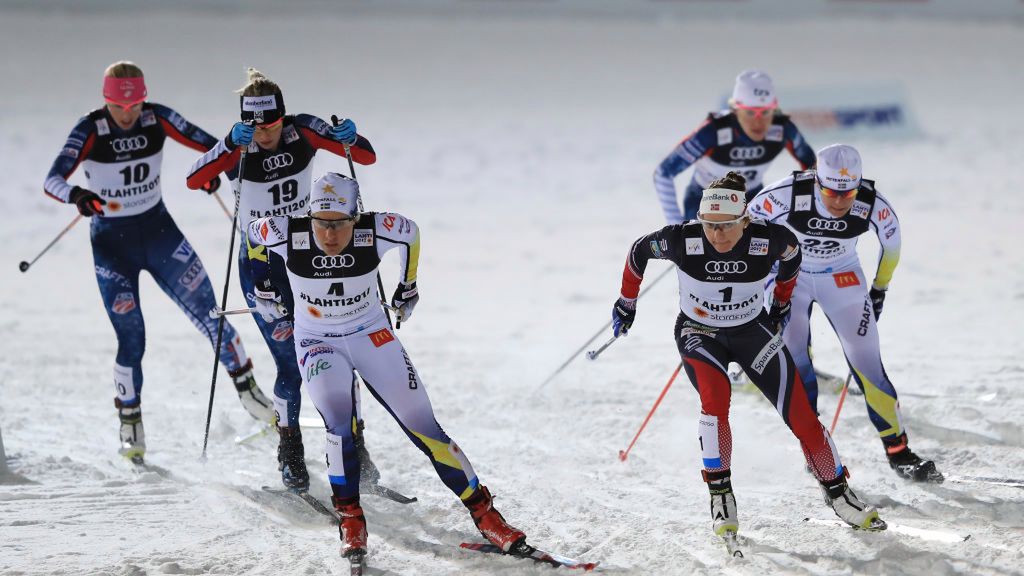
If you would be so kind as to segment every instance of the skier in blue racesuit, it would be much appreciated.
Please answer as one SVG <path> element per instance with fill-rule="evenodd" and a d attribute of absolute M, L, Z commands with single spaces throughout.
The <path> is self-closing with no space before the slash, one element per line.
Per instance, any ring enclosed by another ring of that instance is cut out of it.
<path fill-rule="evenodd" d="M 114 63 L 105 71 L 104 88 L 105 106 L 89 113 L 76 124 L 52 166 L 43 187 L 47 194 L 62 202 L 75 204 L 80 214 L 91 219 L 91 239 L 96 275 L 102 300 L 117 337 L 118 347 L 114 368 L 115 402 L 120 417 L 121 454 L 140 463 L 145 452 L 145 440 L 141 417 L 142 361 L 145 345 L 145 332 L 139 297 L 138 281 L 141 270 L 148 271 L 156 282 L 209 340 L 215 343 L 218 321 L 208 314 L 216 305 L 213 288 L 199 257 L 178 228 L 161 199 L 161 165 L 163 145 L 168 136 L 190 148 L 205 151 L 215 144 L 217 140 L 166 106 L 145 101 L 147 95 L 142 69 L 128 61 Z M 251 363 L 234 328 L 225 321 L 219 360 L 231 375 L 245 409 L 257 420 L 272 421 L 271 404 L 256 384 Z M 71 185 L 67 180 L 80 164 L 84 167 L 88 188 Z M 212 195 L 220 185 L 219 177 L 206 181 L 204 189 Z"/>
<path fill-rule="evenodd" d="M 803 171 L 815 165 L 815 154 L 790 118 L 778 111 L 778 104 L 773 83 L 768 75 L 761 71 L 749 70 L 738 75 L 728 109 L 710 114 L 701 126 L 680 142 L 658 166 L 654 174 L 654 185 L 668 225 L 678 224 L 695 218 L 702 194 L 712 181 L 723 177 L 730 171 L 735 171 L 744 176 L 747 188 L 746 197 L 747 202 L 763 187 L 763 178 L 772 161 L 786 148 L 797 161 Z M 694 166 L 694 174 L 684 194 L 682 212 L 680 212 L 674 179 L 690 166 Z"/>

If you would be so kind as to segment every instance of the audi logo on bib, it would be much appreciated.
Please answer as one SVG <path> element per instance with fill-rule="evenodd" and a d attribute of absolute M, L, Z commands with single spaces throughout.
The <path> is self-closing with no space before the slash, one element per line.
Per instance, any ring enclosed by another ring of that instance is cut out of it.
<path fill-rule="evenodd" d="M 268 172 L 293 165 L 293 156 L 289 153 L 283 153 L 271 156 L 263 160 L 263 169 Z"/>
<path fill-rule="evenodd" d="M 139 135 L 134 137 L 119 138 L 111 140 L 111 145 L 115 153 L 120 154 L 124 154 L 129 152 L 141 150 L 145 149 L 148 144 L 147 138 L 143 135 Z"/>
<path fill-rule="evenodd" d="M 810 218 L 807 225 L 810 229 L 840 232 L 847 229 L 847 222 L 842 220 L 829 220 L 818 218 Z"/>
<path fill-rule="evenodd" d="M 765 148 L 762 146 L 755 146 L 751 147 L 736 147 L 729 151 L 730 160 L 755 160 L 763 157 L 765 153 Z"/>
<path fill-rule="evenodd" d="M 317 256 L 312 259 L 312 265 L 316 268 L 320 269 L 341 268 L 345 268 L 353 266 L 355 262 L 355 258 L 350 254 L 342 254 L 344 255 L 328 256 Z"/>
<path fill-rule="evenodd" d="M 711 273 L 732 273 L 736 274 L 746 272 L 748 268 L 747 263 L 743 261 L 710 261 L 706 263 L 705 268 L 706 272 Z"/>

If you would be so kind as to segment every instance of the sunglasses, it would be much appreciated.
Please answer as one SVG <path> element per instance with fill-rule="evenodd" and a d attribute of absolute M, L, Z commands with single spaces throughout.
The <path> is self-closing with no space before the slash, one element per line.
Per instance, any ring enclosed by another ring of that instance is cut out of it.
<path fill-rule="evenodd" d="M 822 196 L 828 198 L 846 200 L 855 197 L 858 191 L 858 188 L 854 188 L 849 190 L 841 191 L 828 188 L 822 186 L 821 189 Z"/>
<path fill-rule="evenodd" d="M 113 105 L 118 107 L 127 112 L 139 105 L 146 99 L 144 98 L 131 102 L 121 102 L 107 99 L 105 100 L 106 104 Z"/>
<path fill-rule="evenodd" d="M 736 226 L 740 224 L 745 220 L 746 216 L 741 216 L 732 220 L 722 221 L 712 221 L 703 219 L 698 216 L 698 220 L 702 225 L 706 231 L 727 231 L 731 230 Z"/>
<path fill-rule="evenodd" d="M 312 222 L 315 227 L 325 230 L 333 230 L 340 229 L 355 222 L 356 218 L 352 217 L 348 217 L 337 219 L 327 219 L 310 216 Z"/>
<path fill-rule="evenodd" d="M 772 114 L 776 111 L 777 107 L 773 106 L 753 107 L 736 104 L 734 106 L 738 111 L 742 112 L 745 117 L 752 118 L 760 118 L 763 116 Z"/>
<path fill-rule="evenodd" d="M 264 124 L 259 124 L 255 126 L 256 130 L 268 130 L 273 128 L 283 123 L 283 116 L 276 121 Z"/>

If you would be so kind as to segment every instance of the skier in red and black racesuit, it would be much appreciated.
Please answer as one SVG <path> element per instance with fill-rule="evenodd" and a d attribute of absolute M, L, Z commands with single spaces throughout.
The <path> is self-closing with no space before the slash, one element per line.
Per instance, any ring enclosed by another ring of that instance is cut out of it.
<path fill-rule="evenodd" d="M 675 327 L 675 339 L 687 374 L 702 401 L 698 429 L 702 450 L 704 478 L 709 487 L 714 531 L 721 536 L 738 532 L 738 517 L 731 482 L 732 433 L 728 422 L 731 388 L 725 368 L 731 360 L 740 364 L 757 387 L 774 406 L 800 443 L 810 470 L 820 482 L 839 518 L 862 529 L 884 529 L 875 507 L 862 503 L 847 485 L 845 469 L 830 436 L 812 410 L 793 361 L 779 334 L 790 310 L 790 299 L 801 262 L 799 243 L 787 227 L 745 217 L 744 178 L 734 171 L 722 178 L 714 181 L 702 194 L 697 220 L 684 224 L 671 225 L 638 239 L 632 246 L 623 273 L 620 297 L 613 308 L 613 329 L 616 336 L 625 335 L 634 321 L 639 288 L 649 259 L 670 259 L 676 265 L 680 286 L 680 312 Z M 763 286 L 778 262 L 778 274 L 770 310 L 765 311 Z"/>

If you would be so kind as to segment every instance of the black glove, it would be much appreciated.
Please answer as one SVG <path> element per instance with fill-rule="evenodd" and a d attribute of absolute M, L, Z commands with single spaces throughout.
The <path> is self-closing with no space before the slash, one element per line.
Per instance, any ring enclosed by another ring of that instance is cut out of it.
<path fill-rule="evenodd" d="M 203 185 L 199 188 L 209 194 L 214 194 L 218 190 L 221 185 L 221 181 L 219 175 Z"/>
<path fill-rule="evenodd" d="M 791 301 L 787 300 L 784 304 L 777 301 L 772 302 L 768 315 L 768 320 L 771 326 L 776 332 L 780 334 L 788 323 L 791 311 Z"/>
<path fill-rule="evenodd" d="M 105 215 L 102 206 L 108 203 L 92 191 L 76 186 L 72 190 L 69 197 L 70 201 L 75 204 L 80 214 L 86 217 L 91 217 L 98 214 Z"/>
<path fill-rule="evenodd" d="M 417 286 L 415 280 L 410 284 L 399 283 L 392 298 L 391 304 L 395 309 L 395 317 L 398 322 L 403 322 L 408 320 L 412 313 L 419 299 Z"/>
<path fill-rule="evenodd" d="M 623 336 L 627 335 L 636 317 L 636 299 L 630 299 L 621 297 L 614 303 L 612 314 L 612 323 L 613 333 L 615 337 Z"/>
<path fill-rule="evenodd" d="M 873 287 L 869 291 L 869 298 L 870 298 L 876 320 L 878 319 L 882 311 L 886 294 L 886 290 L 880 290 Z"/>

